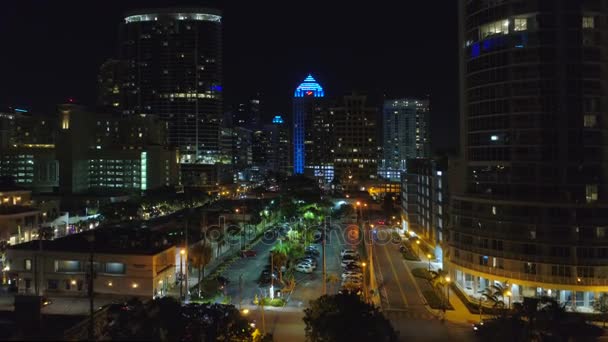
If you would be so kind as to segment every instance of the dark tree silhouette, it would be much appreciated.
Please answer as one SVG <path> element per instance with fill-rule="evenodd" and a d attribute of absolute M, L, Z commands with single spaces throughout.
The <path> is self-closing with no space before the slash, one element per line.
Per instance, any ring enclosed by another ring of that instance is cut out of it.
<path fill-rule="evenodd" d="M 330 296 L 326 295 L 310 302 L 309 308 L 305 309 L 305 315 L 303 319 L 306 325 L 306 336 L 308 341 L 372 341 L 376 342 L 397 341 L 397 334 L 389 322 L 377 308 L 362 301 L 359 296 L 352 294 L 339 294 Z"/>

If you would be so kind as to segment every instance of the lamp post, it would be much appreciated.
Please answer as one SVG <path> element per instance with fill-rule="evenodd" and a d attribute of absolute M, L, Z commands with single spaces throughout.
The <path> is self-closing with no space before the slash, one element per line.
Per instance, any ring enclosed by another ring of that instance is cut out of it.
<path fill-rule="evenodd" d="M 363 271 L 363 279 L 364 295 L 364 299 L 367 304 L 368 302 L 368 297 L 366 281 L 367 276 L 366 267 L 366 263 L 364 262 L 362 263 Z"/>
<path fill-rule="evenodd" d="M 420 240 L 416 240 L 417 250 L 417 255 L 421 254 L 420 253 Z"/>
<path fill-rule="evenodd" d="M 505 293 L 505 294 L 508 298 L 508 310 L 510 310 L 511 303 L 511 299 L 512 293 L 510 290 Z"/>
<path fill-rule="evenodd" d="M 88 337 L 89 341 L 95 341 L 94 326 L 95 328 L 94 319 L 94 261 L 94 245 L 95 239 L 94 230 L 87 234 L 86 233 L 85 239 L 89 242 L 90 246 L 89 272 L 88 292 L 89 296 L 89 318 Z"/>
<path fill-rule="evenodd" d="M 179 271 L 180 277 L 179 283 L 180 287 L 180 301 L 183 300 L 183 259 L 185 254 L 185 250 L 183 247 L 180 251 L 180 267 Z"/>
<path fill-rule="evenodd" d="M 450 293 L 450 284 L 451 280 L 450 276 L 446 276 L 445 279 L 447 286 L 446 284 L 447 294 L 447 301 L 448 307 L 450 304 L 450 299 L 449 301 Z"/>
<path fill-rule="evenodd" d="M 431 254 L 427 254 L 426 257 L 427 255 L 428 263 L 428 270 L 430 273 L 431 269 L 431 256 L 432 258 Z"/>

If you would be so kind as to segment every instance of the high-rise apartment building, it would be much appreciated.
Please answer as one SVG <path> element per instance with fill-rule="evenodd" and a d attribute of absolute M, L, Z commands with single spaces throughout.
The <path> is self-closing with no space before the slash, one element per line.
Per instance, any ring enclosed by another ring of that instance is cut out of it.
<path fill-rule="evenodd" d="M 418 158 L 430 158 L 430 141 L 429 104 L 428 100 L 415 99 L 411 99 L 403 99 L 385 100 L 383 108 L 383 158 L 380 173 L 382 177 L 392 180 L 398 180 L 401 172 L 406 170 L 406 160 Z"/>
<path fill-rule="evenodd" d="M 122 112 L 128 115 L 154 115 L 167 122 L 169 133 L 168 137 L 169 143 L 177 147 L 180 155 L 180 162 L 190 164 L 214 164 L 218 162 L 220 151 L 220 127 L 222 115 L 222 39 L 221 12 L 215 9 L 201 8 L 170 8 L 141 10 L 126 14 L 121 34 L 121 58 L 126 64 L 126 79 L 124 83 L 125 99 Z"/>
<path fill-rule="evenodd" d="M 477 296 L 486 287 L 498 282 L 509 287 L 514 301 L 521 301 L 523 297 L 550 296 L 569 306 L 589 309 L 599 293 L 608 291 L 608 169 L 605 113 L 608 109 L 608 74 L 604 66 L 608 58 L 608 39 L 606 35 L 608 8 L 606 1 L 534 0 L 514 1 L 460 1 L 461 121 L 461 160 L 456 182 L 451 183 L 452 201 L 448 264 L 452 278 L 468 295 Z"/>
<path fill-rule="evenodd" d="M 354 93 L 343 97 L 340 102 L 339 107 L 332 108 L 329 112 L 333 115 L 334 157 L 335 175 L 345 189 L 355 189 L 371 180 L 377 180 L 378 153 L 376 124 L 378 109 L 368 105 L 366 95 Z"/>

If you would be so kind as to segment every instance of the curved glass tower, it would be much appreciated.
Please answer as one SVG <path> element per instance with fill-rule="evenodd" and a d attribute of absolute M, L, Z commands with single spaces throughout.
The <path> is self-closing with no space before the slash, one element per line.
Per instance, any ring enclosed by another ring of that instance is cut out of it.
<path fill-rule="evenodd" d="M 167 122 L 169 133 L 169 142 L 180 150 L 180 163 L 215 164 L 219 158 L 219 126 L 222 114 L 222 41 L 221 12 L 215 9 L 203 8 L 166 8 L 162 9 L 149 9 L 126 13 L 121 33 L 121 54 L 127 65 L 127 78 L 124 85 L 125 94 L 124 113 L 128 115 L 152 114 Z"/>
<path fill-rule="evenodd" d="M 306 160 L 306 137 L 311 134 L 310 129 L 312 122 L 311 122 L 315 112 L 319 110 L 320 99 L 324 97 L 324 91 L 320 84 L 309 74 L 294 92 L 293 111 L 293 154 L 294 174 L 303 174 Z"/>
<path fill-rule="evenodd" d="M 605 66 L 608 61 L 608 39 L 605 33 L 608 16 L 608 2 L 585 0 L 471 1 L 460 0 L 461 96 L 461 154 L 463 159 L 458 168 L 460 180 L 453 182 L 448 264 L 452 278 L 470 296 L 477 297 L 489 286 L 499 283 L 509 288 L 513 301 L 521 301 L 525 297 L 550 296 L 569 306 L 590 310 L 599 293 L 608 291 L 608 119 L 608 72 Z"/>

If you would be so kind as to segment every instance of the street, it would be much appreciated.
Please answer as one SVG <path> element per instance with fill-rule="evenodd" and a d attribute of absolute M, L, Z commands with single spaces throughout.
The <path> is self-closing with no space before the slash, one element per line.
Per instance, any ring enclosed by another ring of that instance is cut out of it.
<path fill-rule="evenodd" d="M 382 310 L 398 332 L 401 341 L 473 341 L 473 333 L 469 324 L 457 324 L 446 321 L 442 322 L 435 313 L 431 313 L 425 304 L 425 299 L 419 291 L 410 270 L 398 249 L 398 245 L 391 242 L 387 243 L 374 243 L 373 247 L 375 270 L 380 294 Z"/>

